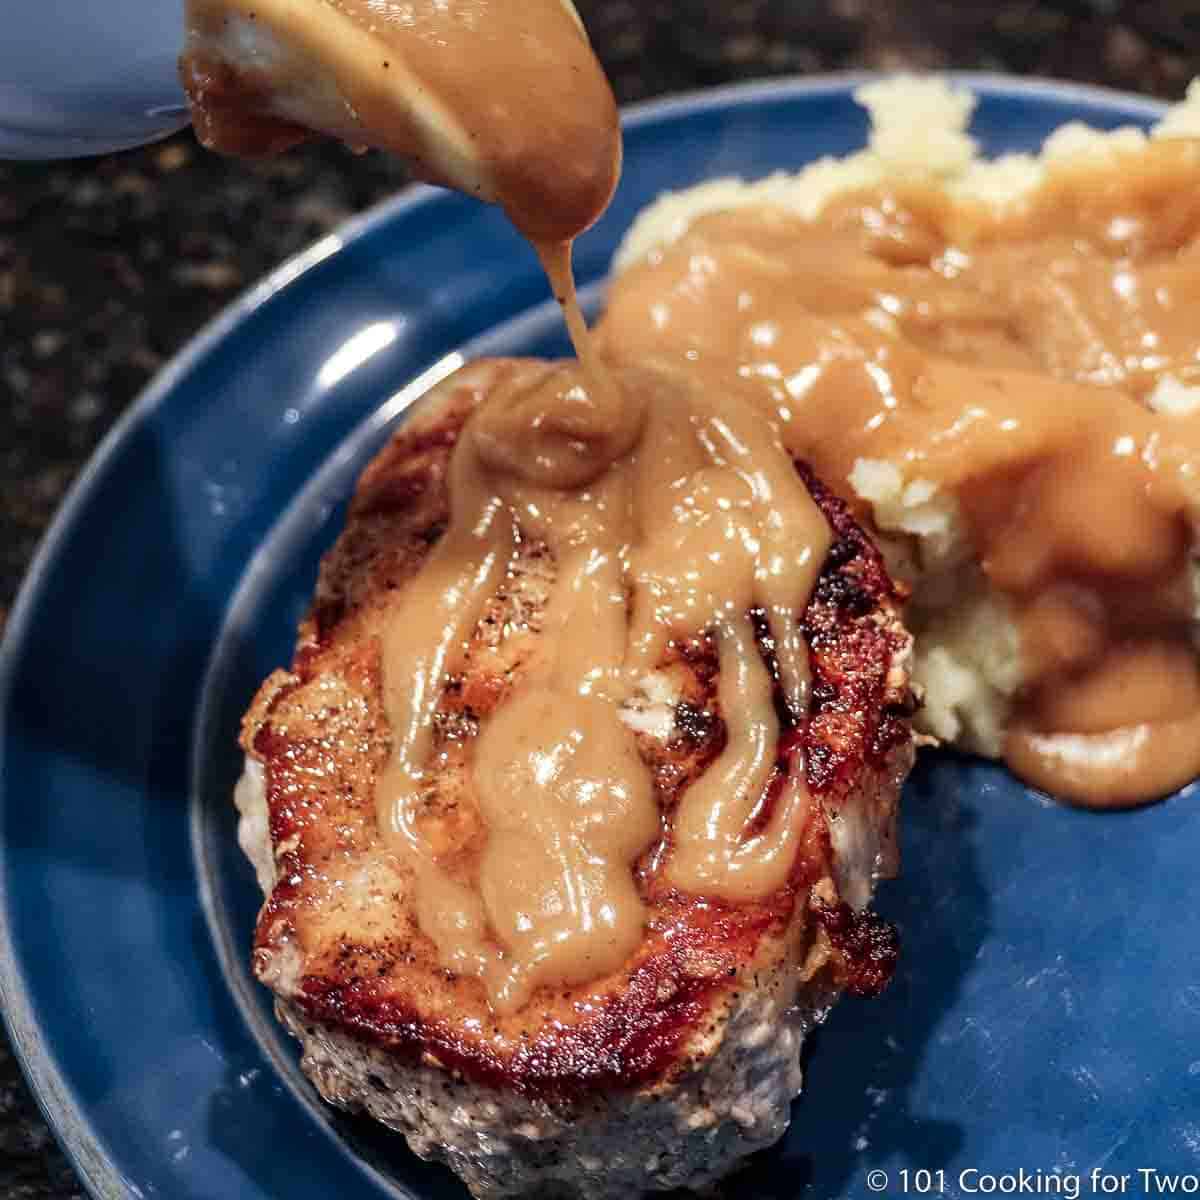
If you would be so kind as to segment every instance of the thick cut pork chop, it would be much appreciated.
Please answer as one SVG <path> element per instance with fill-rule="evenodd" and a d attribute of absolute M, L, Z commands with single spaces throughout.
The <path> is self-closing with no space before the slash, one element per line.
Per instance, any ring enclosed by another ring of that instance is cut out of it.
<path fill-rule="evenodd" d="M 302 625 L 294 664 L 267 679 L 243 722 L 247 771 L 238 790 L 242 840 L 267 895 L 254 938 L 253 969 L 276 996 L 278 1015 L 304 1046 L 303 1067 L 327 1101 L 370 1114 L 403 1133 L 418 1155 L 446 1161 L 480 1198 L 541 1191 L 596 1199 L 709 1182 L 782 1134 L 800 1081 L 801 1041 L 842 990 L 873 994 L 886 983 L 898 949 L 893 931 L 866 910 L 875 878 L 895 868 L 894 827 L 899 790 L 913 757 L 907 665 L 911 642 L 896 616 L 897 594 L 877 552 L 847 511 L 801 464 L 798 469 L 833 530 L 833 544 L 804 617 L 813 681 L 810 718 L 797 729 L 781 703 L 780 764 L 804 755 L 812 809 L 786 885 L 759 902 L 738 904 L 673 891 L 661 877 L 679 796 L 720 754 L 726 734 L 717 697 L 717 648 L 703 635 L 676 644 L 623 714 L 652 773 L 661 813 L 661 838 L 635 866 L 648 917 L 642 944 L 618 972 L 585 985 L 540 990 L 515 1014 L 495 1016 L 479 981 L 448 973 L 415 920 L 406 870 L 386 848 L 377 826 L 373 786 L 391 747 L 381 702 L 380 634 L 396 594 L 408 586 L 446 525 L 448 460 L 464 423 L 495 382 L 521 364 L 494 360 L 467 367 L 437 389 L 362 475 L 343 533 L 324 561 L 312 611 Z M 447 681 L 435 722 L 445 767 L 424 795 L 418 819 L 444 870 L 468 881 L 487 834 L 473 799 L 468 766 L 479 727 L 541 654 L 541 621 L 556 566 L 544 546 L 526 540 L 474 633 L 462 672 Z M 758 621 L 760 653 L 776 669 L 766 621 Z"/>

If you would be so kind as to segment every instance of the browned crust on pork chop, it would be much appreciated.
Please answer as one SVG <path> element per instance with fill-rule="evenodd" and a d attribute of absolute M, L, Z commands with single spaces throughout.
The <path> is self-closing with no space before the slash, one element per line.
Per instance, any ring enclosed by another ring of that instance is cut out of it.
<path fill-rule="evenodd" d="M 639 747 L 653 772 L 663 817 L 663 841 L 636 868 L 650 917 L 642 946 L 620 972 L 582 987 L 540 990 L 520 1013 L 502 1019 L 491 1015 L 479 982 L 443 970 L 405 902 L 406 876 L 378 843 L 373 782 L 389 751 L 389 732 L 381 709 L 379 634 L 394 592 L 408 584 L 447 520 L 446 472 L 452 448 L 467 418 L 499 375 L 520 366 L 494 361 L 467 368 L 438 389 L 363 473 L 342 536 L 324 560 L 314 606 L 302 625 L 292 672 L 277 672 L 265 683 L 244 721 L 243 746 L 264 765 L 277 880 L 257 923 L 254 957 L 255 974 L 315 1022 L 335 1026 L 410 1060 L 436 1063 L 473 1081 L 561 1099 L 604 1087 L 657 1086 L 684 1072 L 746 986 L 786 961 L 805 964 L 799 977 L 836 989 L 876 990 L 886 982 L 896 943 L 873 917 L 851 912 L 838 895 L 828 823 L 843 806 L 866 805 L 873 828 L 891 831 L 898 783 L 911 762 L 911 695 L 900 667 L 910 643 L 895 614 L 898 595 L 877 552 L 846 508 L 802 466 L 798 468 L 834 531 L 833 546 L 805 615 L 814 679 L 812 714 L 800 730 L 785 724 L 778 759 L 804 752 L 814 809 L 787 885 L 759 903 L 736 905 L 671 891 L 656 872 L 679 794 L 719 753 L 725 737 L 716 697 L 716 654 L 705 637 L 673 644 L 665 668 L 683 695 L 669 744 L 639 733 Z M 554 567 L 543 547 L 526 544 L 505 587 L 480 621 L 461 677 L 449 681 L 438 717 L 438 738 L 449 764 L 425 802 L 424 832 L 443 848 L 442 866 L 467 876 L 484 834 L 471 798 L 466 763 L 474 733 L 539 649 L 537 628 Z M 773 667 L 771 643 L 760 621 L 760 648 Z"/>

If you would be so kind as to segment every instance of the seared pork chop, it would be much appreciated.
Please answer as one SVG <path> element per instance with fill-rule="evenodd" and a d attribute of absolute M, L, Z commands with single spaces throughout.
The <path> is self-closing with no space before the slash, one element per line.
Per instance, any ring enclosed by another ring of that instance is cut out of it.
<path fill-rule="evenodd" d="M 247 772 L 238 788 L 242 840 L 267 894 L 254 937 L 253 972 L 276 994 L 278 1016 L 303 1044 L 303 1067 L 327 1101 L 368 1113 L 403 1133 L 416 1154 L 447 1162 L 479 1198 L 545 1191 L 597 1200 L 646 1190 L 703 1186 L 782 1134 L 801 1082 L 800 1043 L 842 990 L 871 994 L 884 987 L 897 953 L 895 933 L 866 909 L 875 878 L 894 871 L 896 802 L 913 757 L 907 665 L 911 642 L 895 613 L 899 597 L 876 550 L 845 507 L 800 463 L 796 467 L 831 528 L 834 541 L 802 620 L 812 668 L 811 713 L 798 728 L 780 697 L 779 762 L 803 755 L 811 799 L 806 829 L 784 887 L 756 902 L 738 903 L 674 891 L 659 868 L 671 845 L 673 815 L 683 793 L 721 753 L 726 731 L 717 694 L 718 650 L 705 634 L 678 641 L 623 714 L 652 773 L 662 833 L 634 867 L 648 917 L 642 944 L 618 972 L 586 984 L 540 989 L 514 1014 L 494 1014 L 480 980 L 446 971 L 414 916 L 408 876 L 378 830 L 373 786 L 391 748 L 381 700 L 380 633 L 397 594 L 411 582 L 448 521 L 447 468 L 463 425 L 497 380 L 521 365 L 493 360 L 465 368 L 434 391 L 361 476 L 343 533 L 326 557 L 290 671 L 277 671 L 265 682 L 243 722 Z M 447 680 L 435 720 L 441 770 L 416 816 L 444 871 L 468 881 L 487 833 L 473 799 L 468 768 L 477 731 L 540 654 L 541 621 L 556 567 L 545 546 L 526 539 L 473 634 L 462 670 Z M 762 659 L 777 677 L 768 622 L 756 619 Z"/>

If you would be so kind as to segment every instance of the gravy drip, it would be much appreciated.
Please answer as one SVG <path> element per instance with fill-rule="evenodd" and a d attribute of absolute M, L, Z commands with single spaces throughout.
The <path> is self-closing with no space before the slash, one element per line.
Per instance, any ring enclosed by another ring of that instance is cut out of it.
<path fill-rule="evenodd" d="M 1200 386 L 1200 344 L 1194 315 L 1200 302 L 1200 143 L 1164 141 L 1106 167 L 1059 168 L 1020 210 L 1001 217 L 917 185 L 901 185 L 835 198 L 813 222 L 767 207 L 711 214 L 616 280 L 598 336 L 609 354 L 668 357 L 699 379 L 741 381 L 757 389 L 790 450 L 829 480 L 846 480 L 859 458 L 893 463 L 907 481 L 925 480 L 955 497 L 986 576 L 1008 598 L 1020 628 L 1024 679 L 1004 753 L 1015 773 L 1058 796 L 1086 805 L 1127 805 L 1159 797 L 1200 772 L 1200 685 L 1194 641 L 1193 530 L 1200 505 L 1200 413 L 1158 415 L 1147 399 L 1162 376 Z"/>
<path fill-rule="evenodd" d="M 383 649 L 386 712 L 393 735 L 392 759 L 377 781 L 378 823 L 416 879 L 418 918 L 448 968 L 481 978 L 497 1011 L 513 1011 L 541 984 L 585 982 L 619 969 L 642 941 L 645 913 L 631 867 L 662 833 L 652 780 L 618 711 L 645 674 L 659 665 L 672 639 L 711 630 L 721 655 L 719 701 L 729 735 L 721 756 L 682 799 L 663 868 L 671 886 L 733 901 L 761 898 L 785 884 L 809 810 L 804 765 L 797 755 L 779 781 L 773 680 L 759 653 L 749 609 L 763 609 L 775 638 L 786 700 L 797 723 L 808 708 L 808 651 L 796 625 L 830 545 L 829 527 L 797 475 L 774 422 L 743 387 L 708 393 L 677 372 L 620 369 L 597 396 L 584 366 L 516 364 L 467 423 L 452 455 L 450 527 L 397 601 Z M 472 886 L 450 879 L 418 832 L 422 787 L 437 766 L 431 727 L 438 696 L 520 538 L 545 544 L 556 564 L 556 579 L 544 618 L 540 656 L 480 731 L 474 752 L 473 783 L 488 835 Z"/>
<path fill-rule="evenodd" d="M 665 861 L 671 885 L 736 901 L 764 896 L 786 883 L 808 810 L 803 759 L 793 754 L 782 781 L 775 760 L 779 731 L 771 675 L 761 659 L 748 610 L 762 609 L 773 636 L 783 698 L 796 724 L 808 710 L 809 654 L 798 623 L 830 544 L 828 525 L 797 474 L 772 416 L 742 387 L 703 388 L 674 372 L 610 371 L 593 344 L 578 305 L 571 267 L 572 241 L 607 205 L 620 167 L 620 138 L 612 96 L 571 6 L 560 0 L 415 0 L 189 0 L 189 51 L 182 66 L 201 136 L 212 147 L 243 153 L 270 152 L 314 129 L 399 153 L 427 178 L 498 202 L 537 251 L 566 319 L 580 364 L 516 367 L 468 421 L 451 455 L 449 527 L 396 601 L 382 639 L 383 704 L 392 734 L 391 756 L 375 780 L 378 828 L 414 876 L 417 919 L 446 968 L 481 979 L 496 1010 L 514 1011 L 543 983 L 582 983 L 619 969 L 642 942 L 645 911 L 632 864 L 662 833 L 653 782 L 618 711 L 641 677 L 658 666 L 672 639 L 710 631 L 718 642 L 727 745 L 706 779 L 685 793 Z M 546 545 L 557 571 L 540 641 L 544 652 L 481 730 L 474 749 L 473 788 L 488 835 L 472 882 L 450 875 L 420 832 L 421 806 L 437 768 L 433 721 L 447 678 L 460 667 L 470 636 L 526 537 Z M 270 31 L 260 45 L 250 24 Z"/>
<path fill-rule="evenodd" d="M 308 129 L 404 157 L 418 176 L 500 204 L 529 239 L 560 243 L 587 228 L 606 207 L 619 175 L 621 148 L 615 100 L 571 4 L 555 0 L 305 0 L 187 0 L 188 48 L 180 65 L 199 137 L 211 148 L 244 155 L 272 153 L 307 136 Z"/>

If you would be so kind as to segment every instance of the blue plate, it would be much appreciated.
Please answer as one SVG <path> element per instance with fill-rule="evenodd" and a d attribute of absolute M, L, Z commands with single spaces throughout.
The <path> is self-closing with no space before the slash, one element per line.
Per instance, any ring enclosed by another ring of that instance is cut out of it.
<path fill-rule="evenodd" d="M 565 353 L 565 338 L 534 259 L 496 212 L 426 189 L 402 197 L 315 246 L 241 300 L 166 371 L 103 445 L 49 535 L 10 622 L 3 660 L 0 977 L 10 1032 L 52 1123 L 95 1196 L 289 1200 L 415 1196 L 461 1200 L 466 1194 L 446 1171 L 419 1163 L 396 1137 L 316 1103 L 245 964 L 258 893 L 237 848 L 229 792 L 240 765 L 234 742 L 238 718 L 261 677 L 289 659 L 292 633 L 356 475 L 415 394 L 471 353 Z M 903 879 L 881 889 L 880 908 L 904 930 L 904 964 L 881 1002 L 843 1001 L 809 1052 L 809 1083 L 785 1142 L 759 1160 L 740 1188 L 753 1196 L 867 1196 L 873 1189 L 965 1195 L 1019 1184 L 1016 1171 L 1068 1195 L 1075 1174 L 1129 1175 L 1125 1193 L 1139 1192 L 1139 1169 L 1200 1170 L 1200 953 L 1198 947 L 1200 808 L 1188 794 L 1136 813 L 1097 816 L 1053 806 L 987 764 L 946 757 L 925 762 L 905 793 Z M 625 177 L 609 215 L 579 245 L 578 268 L 593 305 L 612 250 L 635 212 L 660 192 L 732 171 L 753 175 L 859 147 L 867 124 L 849 96 L 856 80 L 839 78 L 738 88 L 645 106 L 628 115 Z M 974 129 L 989 152 L 1030 148 L 1062 121 L 1146 124 L 1161 111 L 1149 101 L 1083 88 L 964 76 L 981 97 Z"/>

